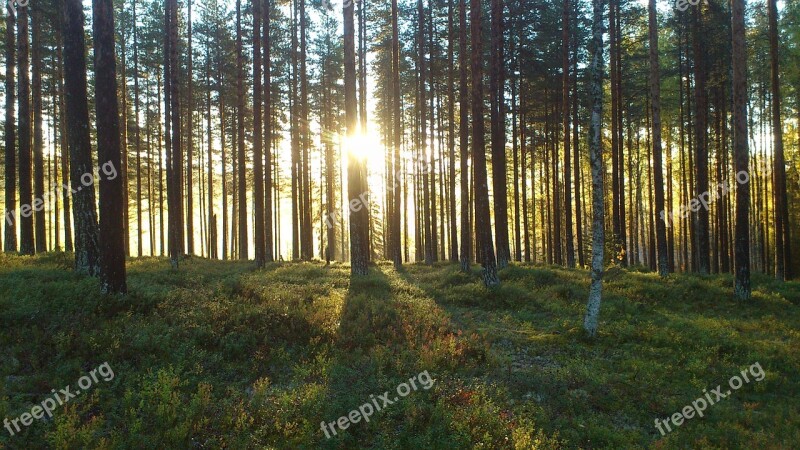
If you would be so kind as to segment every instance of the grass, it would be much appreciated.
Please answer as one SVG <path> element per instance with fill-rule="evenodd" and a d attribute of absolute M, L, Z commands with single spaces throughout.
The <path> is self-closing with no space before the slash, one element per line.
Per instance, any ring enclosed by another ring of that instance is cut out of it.
<path fill-rule="evenodd" d="M 798 448 L 800 436 L 800 283 L 777 283 L 765 277 L 754 277 L 754 296 L 749 304 L 732 301 L 730 276 L 677 275 L 663 281 L 653 274 L 636 271 L 616 272 L 605 284 L 599 340 L 586 341 L 580 328 L 588 289 L 588 272 L 536 265 L 512 266 L 501 272 L 502 286 L 487 291 L 475 275 L 461 274 L 454 265 L 410 265 L 398 273 L 388 264 L 371 266 L 371 276 L 350 282 L 348 266 L 317 263 L 275 264 L 257 272 L 250 263 L 189 259 L 175 272 L 163 258 L 134 259 L 128 263 L 130 295 L 121 298 L 100 296 L 97 281 L 71 274 L 69 255 L 51 254 L 33 258 L 0 256 L 0 418 L 13 419 L 106 361 L 116 374 L 56 410 L 52 419 L 38 420 L 15 437 L 0 428 L 0 448 L 138 448 L 446 449 L 461 448 Z M 663 437 L 653 425 L 656 418 L 664 419 L 757 361 L 767 374 L 763 381 L 749 383 Z M 425 370 L 435 382 L 430 390 L 420 390 L 327 440 L 319 422 L 331 422 Z"/>

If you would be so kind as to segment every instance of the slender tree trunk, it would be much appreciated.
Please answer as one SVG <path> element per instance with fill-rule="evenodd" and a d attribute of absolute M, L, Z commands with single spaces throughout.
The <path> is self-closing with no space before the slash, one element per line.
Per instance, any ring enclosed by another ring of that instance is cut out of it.
<path fill-rule="evenodd" d="M 302 179 L 301 195 L 303 195 L 303 205 L 301 229 L 302 240 L 301 251 L 302 260 L 310 260 L 313 256 L 313 240 L 311 190 L 309 155 L 310 142 L 308 104 L 308 80 L 306 64 L 307 56 L 307 33 L 305 0 L 299 0 L 300 48 L 300 95 L 299 99 L 300 105 L 300 140 L 302 148 L 302 159 L 301 163 Z M 362 10 L 365 3 L 360 2 Z"/>
<path fill-rule="evenodd" d="M 746 31 L 745 22 L 745 0 L 732 0 L 732 48 L 733 80 L 733 113 L 734 131 L 733 140 L 735 159 L 735 169 L 737 173 L 737 181 L 740 172 L 749 177 L 749 148 L 747 122 L 747 53 L 745 35 Z M 749 300 L 751 295 L 750 276 L 750 248 L 749 231 L 750 182 L 736 184 L 735 269 L 735 278 L 734 293 L 736 298 L 740 300 Z"/>
<path fill-rule="evenodd" d="M 83 6 L 81 0 L 65 0 L 63 29 L 64 43 L 64 70 L 67 124 L 70 150 L 71 184 L 74 202 L 73 210 L 75 227 L 75 248 L 76 272 L 95 276 L 99 274 L 98 226 L 95 205 L 95 195 L 94 186 L 80 186 L 81 175 L 92 172 L 92 164 L 89 129 L 89 114 L 87 97 L 86 64 Z"/>
<path fill-rule="evenodd" d="M 455 149 L 456 145 L 455 126 L 455 74 L 454 43 L 456 39 L 455 32 L 455 19 L 454 0 L 448 0 L 448 61 L 452 61 L 447 68 L 448 82 L 447 86 L 448 106 L 448 136 L 449 158 L 449 206 L 450 256 L 451 262 L 459 262 L 459 256 L 458 237 L 456 211 L 456 156 Z M 396 102 L 399 103 L 399 92 L 396 96 Z M 398 73 L 400 69 L 398 65 L 396 70 Z M 399 152 L 399 140 L 397 146 Z M 399 73 L 395 76 L 400 78 Z"/>
<path fill-rule="evenodd" d="M 695 66 L 695 88 L 696 128 L 695 163 L 696 185 L 695 194 L 698 198 L 708 192 L 708 155 L 707 122 L 708 111 L 707 106 L 706 77 L 706 59 L 705 41 L 707 37 L 704 32 L 705 28 L 700 8 L 695 8 L 693 13 L 694 31 L 693 45 Z M 696 229 L 698 249 L 698 271 L 702 274 L 710 274 L 709 223 L 709 210 L 703 206 L 697 211 L 696 220 Z"/>
<path fill-rule="evenodd" d="M 475 223 L 477 238 L 477 246 L 480 250 L 480 261 L 483 267 L 483 283 L 488 287 L 499 285 L 500 281 L 498 277 L 494 248 L 492 240 L 486 162 L 483 91 L 483 81 L 482 6 L 480 0 L 471 0 L 470 14 L 472 42 L 471 60 L 472 64 L 472 155 L 474 170 L 475 208 Z"/>
<path fill-rule="evenodd" d="M 566 251 L 566 267 L 575 268 L 575 261 L 574 240 L 573 235 L 572 212 L 571 171 L 570 153 L 571 149 L 570 122 L 570 76 L 569 72 L 570 64 L 570 26 L 569 19 L 571 11 L 570 0 L 563 1 L 562 29 L 562 128 L 564 139 L 564 177 L 565 193 L 564 197 L 565 219 Z"/>
<path fill-rule="evenodd" d="M 649 0 L 648 5 L 649 27 L 650 91 L 651 101 L 653 154 L 653 164 L 655 191 L 655 211 L 661 216 L 655 219 L 658 262 L 658 273 L 663 277 L 668 276 L 668 266 L 666 232 L 666 214 L 664 200 L 664 187 L 662 161 L 661 105 L 660 96 L 660 69 L 658 39 L 658 26 L 655 0 Z"/>
<path fill-rule="evenodd" d="M 461 240 L 460 263 L 462 271 L 469 272 L 472 259 L 472 226 L 470 222 L 470 203 L 469 136 L 469 114 L 468 71 L 467 23 L 466 6 L 467 0 L 459 0 L 459 95 L 460 177 L 461 223 Z"/>
<path fill-rule="evenodd" d="M 57 50 L 56 49 L 57 68 L 57 75 L 59 111 L 59 139 L 61 147 L 61 169 L 62 181 L 64 185 L 68 186 L 70 181 L 69 170 L 69 154 L 67 122 L 65 100 L 63 57 L 63 43 L 61 33 L 61 27 L 59 24 L 56 28 Z M 62 189 L 62 197 L 65 244 L 64 250 L 68 252 L 73 252 L 73 238 L 70 202 L 71 202 L 71 197 L 69 189 Z M 13 64 L 10 71 L 11 73 L 11 79 L 13 82 Z M 11 133 L 13 138 L 13 127 L 12 125 Z"/>
<path fill-rule="evenodd" d="M 41 52 L 42 47 L 41 36 L 41 25 L 42 15 L 40 9 L 42 5 L 34 5 L 32 9 L 32 65 L 33 144 L 34 196 L 37 200 L 34 204 L 35 218 L 35 248 L 37 253 L 47 251 L 45 213 L 43 205 L 36 208 L 36 204 L 44 199 L 43 121 L 42 114 L 42 74 L 41 67 L 43 63 Z"/>
<path fill-rule="evenodd" d="M 356 88 L 354 6 L 352 2 L 346 2 L 343 9 L 344 23 L 344 63 L 345 75 L 344 79 L 345 103 L 345 116 L 347 136 L 351 138 L 358 133 L 358 110 Z M 367 229 L 369 225 L 369 214 L 366 204 L 359 208 L 350 208 L 350 236 L 351 276 L 363 276 L 368 275 L 369 245 L 367 238 Z M 348 197 L 350 201 L 358 200 L 367 189 L 365 177 L 366 167 L 364 162 L 351 153 L 348 157 Z"/>
<path fill-rule="evenodd" d="M 17 42 L 18 48 L 18 65 L 19 69 L 18 100 L 19 107 L 18 122 L 19 153 L 18 162 L 19 175 L 20 229 L 20 253 L 24 255 L 31 255 L 35 253 L 33 206 L 31 134 L 29 55 L 28 7 L 18 8 L 19 14 Z"/>
<path fill-rule="evenodd" d="M 245 136 L 244 123 L 245 104 L 244 95 L 244 74 L 243 61 L 241 0 L 237 0 L 236 6 L 237 10 L 237 36 L 236 41 L 237 63 L 237 78 L 236 82 L 237 92 L 237 140 L 238 162 L 238 243 L 239 250 L 238 255 L 240 260 L 248 260 L 249 254 L 247 201 Z"/>
<path fill-rule="evenodd" d="M 400 158 L 402 136 L 401 117 L 402 119 L 400 73 L 400 46 L 399 39 L 398 6 L 397 0 L 392 0 L 391 12 L 392 17 L 392 91 L 393 109 L 392 113 L 394 142 L 393 167 L 393 191 L 392 198 L 393 202 L 391 234 L 391 254 L 395 268 L 399 269 L 402 264 L 401 233 L 401 206 L 402 202 L 400 178 L 401 174 L 401 156 Z"/>
<path fill-rule="evenodd" d="M 170 256 L 173 267 L 177 268 L 179 261 L 185 254 L 183 230 L 183 153 L 181 147 L 181 129 L 179 83 L 178 32 L 178 0 L 167 0 L 169 15 L 168 39 L 169 43 L 169 88 L 171 132 L 171 169 L 167 180 L 172 182 L 172 202 L 168 202 L 169 214 L 171 225 L 171 247 Z"/>
<path fill-rule="evenodd" d="M 186 94 L 186 125 L 187 129 L 185 138 L 186 140 L 186 180 L 185 184 L 186 188 L 186 237 L 187 251 L 189 255 L 195 254 L 194 247 L 194 190 L 193 173 L 194 135 L 194 124 L 193 120 L 194 108 L 193 85 L 193 60 L 192 37 L 192 0 L 187 0 L 188 15 L 187 18 L 187 72 L 185 76 L 187 85 Z"/>
<path fill-rule="evenodd" d="M 786 183 L 785 160 L 783 144 L 783 128 L 781 118 L 781 97 L 779 75 L 778 22 L 778 16 L 776 0 L 768 0 L 769 30 L 771 66 L 772 130 L 774 142 L 774 162 L 773 166 L 774 186 L 775 230 L 775 277 L 780 280 L 787 280 L 791 278 L 791 261 L 790 234 L 788 200 Z"/>
<path fill-rule="evenodd" d="M 5 162 L 5 206 L 3 220 L 5 229 L 4 238 L 4 252 L 9 253 L 17 252 L 17 236 L 16 225 L 17 221 L 16 196 L 16 171 L 15 134 L 16 130 L 14 122 L 15 114 L 15 55 L 16 51 L 15 24 L 15 14 L 11 4 L 7 5 L 5 45 L 5 99 L 6 103 L 4 128 Z M 65 207 L 65 215 L 69 211 L 68 203 Z M 62 169 L 66 161 L 62 156 Z M 59 57 L 61 47 L 59 45 Z"/>
<path fill-rule="evenodd" d="M 604 229 L 605 211 L 603 197 L 604 192 L 602 166 L 603 153 L 601 136 L 602 128 L 603 90 L 603 27 L 602 23 L 603 11 L 603 0 L 593 0 L 592 55 L 591 70 L 591 87 L 592 111 L 590 137 L 590 152 L 592 175 L 593 194 L 592 198 L 593 208 L 593 231 L 591 281 L 588 304 L 584 320 L 584 328 L 589 336 L 594 338 L 597 334 L 602 293 L 602 284 L 605 236 Z"/>
<path fill-rule="evenodd" d="M 511 258 L 509 244 L 508 218 L 507 177 L 505 146 L 506 142 L 505 130 L 504 83 L 503 0 L 491 0 L 491 69 L 490 78 L 491 120 L 491 147 L 493 178 L 493 191 L 497 256 L 497 264 L 500 269 L 507 266 Z"/>
<path fill-rule="evenodd" d="M 255 215 L 254 226 L 255 256 L 256 266 L 260 268 L 266 263 L 264 193 L 264 172 L 262 150 L 262 141 L 263 137 L 262 130 L 262 78 L 261 69 L 262 65 L 261 32 L 260 22 L 261 20 L 262 0 L 252 0 L 253 16 L 253 137 L 253 176 L 254 180 L 253 187 L 253 206 Z"/>
<path fill-rule="evenodd" d="M 133 29 L 134 49 L 134 112 L 135 140 L 136 161 L 137 171 L 136 177 L 137 191 L 137 226 L 138 230 L 137 243 L 137 254 L 140 258 L 143 254 L 143 248 L 142 209 L 141 180 L 141 173 L 142 169 L 141 162 L 141 141 L 139 121 L 139 76 L 138 53 L 138 35 L 136 3 L 132 2 L 134 30 Z"/>
<path fill-rule="evenodd" d="M 119 111 L 117 96 L 116 64 L 114 31 L 113 0 L 93 0 L 93 35 L 94 41 L 95 93 L 97 117 L 98 160 L 100 165 L 99 188 L 99 200 L 100 222 L 99 227 L 101 292 L 107 294 L 122 294 L 127 293 L 122 210 L 118 206 L 122 202 L 124 185 L 120 176 L 110 177 L 108 167 L 118 168 L 121 164 Z M 140 228 L 138 241 L 141 254 L 142 233 Z M 137 159 L 138 157 L 138 114 L 137 116 Z M 141 215 L 138 221 L 141 227 Z"/>
<path fill-rule="evenodd" d="M 265 164 L 264 169 L 264 208 L 265 262 L 271 262 L 275 260 L 273 224 L 273 206 L 272 149 L 272 111 L 271 88 L 272 84 L 271 75 L 270 20 L 271 0 L 263 0 L 264 5 L 262 17 L 263 50 L 264 104 L 264 144 L 263 148 Z"/>

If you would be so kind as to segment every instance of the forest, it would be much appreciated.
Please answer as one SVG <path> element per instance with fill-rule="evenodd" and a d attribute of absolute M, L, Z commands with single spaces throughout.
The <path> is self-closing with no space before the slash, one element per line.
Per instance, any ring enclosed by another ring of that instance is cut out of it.
<path fill-rule="evenodd" d="M 343 449 L 780 448 L 800 447 L 800 94 L 800 0 L 7 0 L 0 26 L 0 106 L 3 110 L 2 222 L 0 267 L 0 448 L 339 448 Z"/>

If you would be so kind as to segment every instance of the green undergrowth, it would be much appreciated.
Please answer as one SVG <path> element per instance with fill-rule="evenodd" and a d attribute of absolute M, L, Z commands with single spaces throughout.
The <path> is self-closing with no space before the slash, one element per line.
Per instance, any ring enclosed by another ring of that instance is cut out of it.
<path fill-rule="evenodd" d="M 641 271 L 610 271 L 604 289 L 599 339 L 585 340 L 581 327 L 588 286 L 588 272 L 540 265 L 514 265 L 501 271 L 502 286 L 490 291 L 481 285 L 477 272 L 463 275 L 454 264 L 409 265 L 399 272 L 383 263 L 370 267 L 371 276 L 351 281 L 347 265 L 318 263 L 276 263 L 257 271 L 251 263 L 186 259 L 176 272 L 161 258 L 134 259 L 128 262 L 129 296 L 108 298 L 99 293 L 97 280 L 71 274 L 71 255 L 49 254 L 33 258 L 0 256 L 0 418 L 14 418 L 107 361 L 115 374 L 54 411 L 53 419 L 38 420 L 15 436 L 0 428 L 0 448 L 116 449 L 205 448 L 355 449 L 556 448 L 798 448 L 800 442 L 800 283 L 779 283 L 757 275 L 752 302 L 742 303 L 732 300 L 730 276 L 675 275 L 665 280 Z M 655 418 L 665 419 L 756 362 L 764 368 L 766 378 L 749 383 L 663 437 L 654 426 Z M 434 382 L 430 390 L 420 389 L 327 439 L 319 423 L 334 421 L 388 390 L 393 396 L 397 386 L 426 370 Z"/>

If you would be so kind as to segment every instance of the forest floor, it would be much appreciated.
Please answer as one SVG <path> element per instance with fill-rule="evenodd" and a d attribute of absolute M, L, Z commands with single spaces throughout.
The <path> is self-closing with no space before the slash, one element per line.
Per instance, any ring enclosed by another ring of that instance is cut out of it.
<path fill-rule="evenodd" d="M 798 448 L 800 444 L 800 283 L 779 283 L 756 275 L 752 302 L 739 304 L 731 298 L 731 276 L 674 275 L 662 282 L 655 274 L 616 270 L 605 282 L 599 340 L 586 341 L 581 327 L 589 283 L 586 271 L 518 264 L 501 271 L 502 287 L 487 291 L 474 274 L 463 275 L 454 264 L 410 265 L 398 273 L 388 263 L 372 266 L 370 276 L 350 283 L 348 266 L 287 262 L 256 271 L 252 262 L 220 262 L 191 257 L 174 272 L 165 259 L 147 258 L 128 261 L 130 294 L 122 298 L 100 296 L 97 280 L 72 275 L 70 255 L 51 254 L 33 258 L 0 256 L 0 418 L 14 419 L 66 386 L 75 387 L 82 376 L 107 362 L 115 377 L 98 383 L 15 435 L 0 428 L 0 448 L 232 448 L 446 449 L 467 448 Z M 704 411 L 662 437 L 654 424 L 656 418 L 664 420 L 757 362 L 766 374 L 760 382 L 754 379 Z M 424 371 L 431 377 L 430 389 L 418 388 L 360 422 L 327 438 L 319 423 L 335 421 L 388 391 L 392 399 L 398 386 Z"/>

